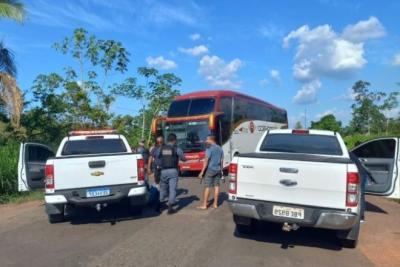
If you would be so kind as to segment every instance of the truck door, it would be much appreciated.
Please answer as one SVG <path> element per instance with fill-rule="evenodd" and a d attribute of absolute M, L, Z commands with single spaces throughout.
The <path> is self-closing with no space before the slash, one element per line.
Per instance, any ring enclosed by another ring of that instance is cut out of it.
<path fill-rule="evenodd" d="M 368 193 L 378 195 L 389 195 L 393 193 L 395 187 L 396 179 L 398 178 L 399 162 L 398 154 L 399 152 L 399 138 L 380 138 L 369 141 L 358 146 L 351 151 L 354 160 L 355 160 L 361 175 L 365 180 L 365 192 Z"/>
<path fill-rule="evenodd" d="M 29 191 L 35 189 L 44 188 L 44 181 L 45 173 L 44 175 L 45 166 L 47 159 L 55 155 L 53 151 L 47 146 L 41 144 L 33 143 L 22 143 L 20 147 L 19 159 L 18 166 L 18 191 Z"/>

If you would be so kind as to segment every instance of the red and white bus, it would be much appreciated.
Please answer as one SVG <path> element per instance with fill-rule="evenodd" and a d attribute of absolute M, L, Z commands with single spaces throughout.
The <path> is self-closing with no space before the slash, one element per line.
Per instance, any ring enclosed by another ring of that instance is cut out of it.
<path fill-rule="evenodd" d="M 211 91 L 200 91 L 178 96 L 174 100 L 170 106 L 166 117 L 158 118 L 153 120 L 152 131 L 154 135 L 162 135 L 166 136 L 171 133 L 176 133 L 178 141 L 178 146 L 183 149 L 188 161 L 180 164 L 180 171 L 200 171 L 202 166 L 205 155 L 205 146 L 204 141 L 209 134 L 214 134 L 224 151 L 224 167 L 228 166 L 233 156 L 240 153 L 244 153 L 253 152 L 264 131 L 271 129 L 287 128 L 288 124 L 286 111 L 262 100 L 233 91 L 223 90 L 215 90 Z"/>

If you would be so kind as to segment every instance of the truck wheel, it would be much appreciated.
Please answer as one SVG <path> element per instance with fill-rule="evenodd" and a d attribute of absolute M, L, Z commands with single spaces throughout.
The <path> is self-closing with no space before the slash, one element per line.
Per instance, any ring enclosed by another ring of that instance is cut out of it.
<path fill-rule="evenodd" d="M 64 220 L 64 214 L 62 213 L 60 214 L 50 214 L 48 215 L 48 219 L 51 224 L 63 222 Z"/>
<path fill-rule="evenodd" d="M 360 228 L 360 222 L 357 223 L 357 224 L 353 226 L 350 230 L 342 231 L 338 231 L 337 235 L 340 239 L 342 246 L 348 248 L 356 248 L 358 243 L 359 234 Z"/>
<path fill-rule="evenodd" d="M 236 229 L 238 233 L 243 234 L 250 235 L 254 233 L 255 231 L 255 223 L 254 219 L 235 215 L 234 214 L 233 219 L 236 225 Z"/>

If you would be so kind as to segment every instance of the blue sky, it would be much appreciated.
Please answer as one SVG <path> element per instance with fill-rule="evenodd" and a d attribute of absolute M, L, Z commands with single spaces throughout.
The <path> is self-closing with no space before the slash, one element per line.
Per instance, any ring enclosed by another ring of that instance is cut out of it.
<path fill-rule="evenodd" d="M 0 21 L 0 36 L 15 53 L 18 66 L 18 84 L 28 94 L 33 81 L 39 73 L 60 72 L 64 66 L 72 64 L 67 57 L 60 55 L 51 48 L 52 44 L 71 34 L 74 28 L 83 27 L 103 39 L 115 39 L 121 41 L 131 54 L 129 72 L 135 75 L 137 66 L 154 66 L 165 72 L 173 72 L 183 79 L 182 93 L 211 88 L 230 88 L 252 95 L 287 109 L 291 127 L 298 120 L 304 121 L 304 110 L 307 109 L 308 120 L 316 120 L 324 114 L 332 113 L 346 124 L 350 118 L 351 95 L 349 89 L 355 81 L 361 79 L 369 81 L 374 89 L 388 92 L 400 89 L 396 83 L 400 81 L 400 34 L 399 19 L 400 1 L 344 1 L 326 0 L 304 1 L 201 1 L 185 0 L 177 1 L 81 0 L 67 1 L 34 0 L 25 2 L 28 12 L 27 21 L 22 25 L 6 20 Z M 140 106 L 133 100 L 119 99 L 112 109 L 116 113 L 135 114 Z"/>

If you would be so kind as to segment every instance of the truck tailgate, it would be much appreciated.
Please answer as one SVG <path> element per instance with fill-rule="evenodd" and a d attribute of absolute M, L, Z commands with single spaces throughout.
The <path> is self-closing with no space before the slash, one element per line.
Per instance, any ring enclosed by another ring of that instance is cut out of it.
<path fill-rule="evenodd" d="M 267 158 L 244 157 L 240 157 L 238 163 L 237 194 L 237 198 L 244 198 L 261 200 L 284 203 L 332 208 L 345 209 L 347 169 L 347 164 L 343 163 L 327 162 L 317 162 Z"/>
<path fill-rule="evenodd" d="M 137 155 L 128 153 L 124 154 L 101 156 L 94 156 L 90 157 L 86 156 L 80 157 L 64 157 L 54 159 L 54 173 L 55 189 L 59 190 L 75 188 L 79 188 L 94 187 L 106 185 L 115 185 L 133 183 L 137 183 Z"/>

